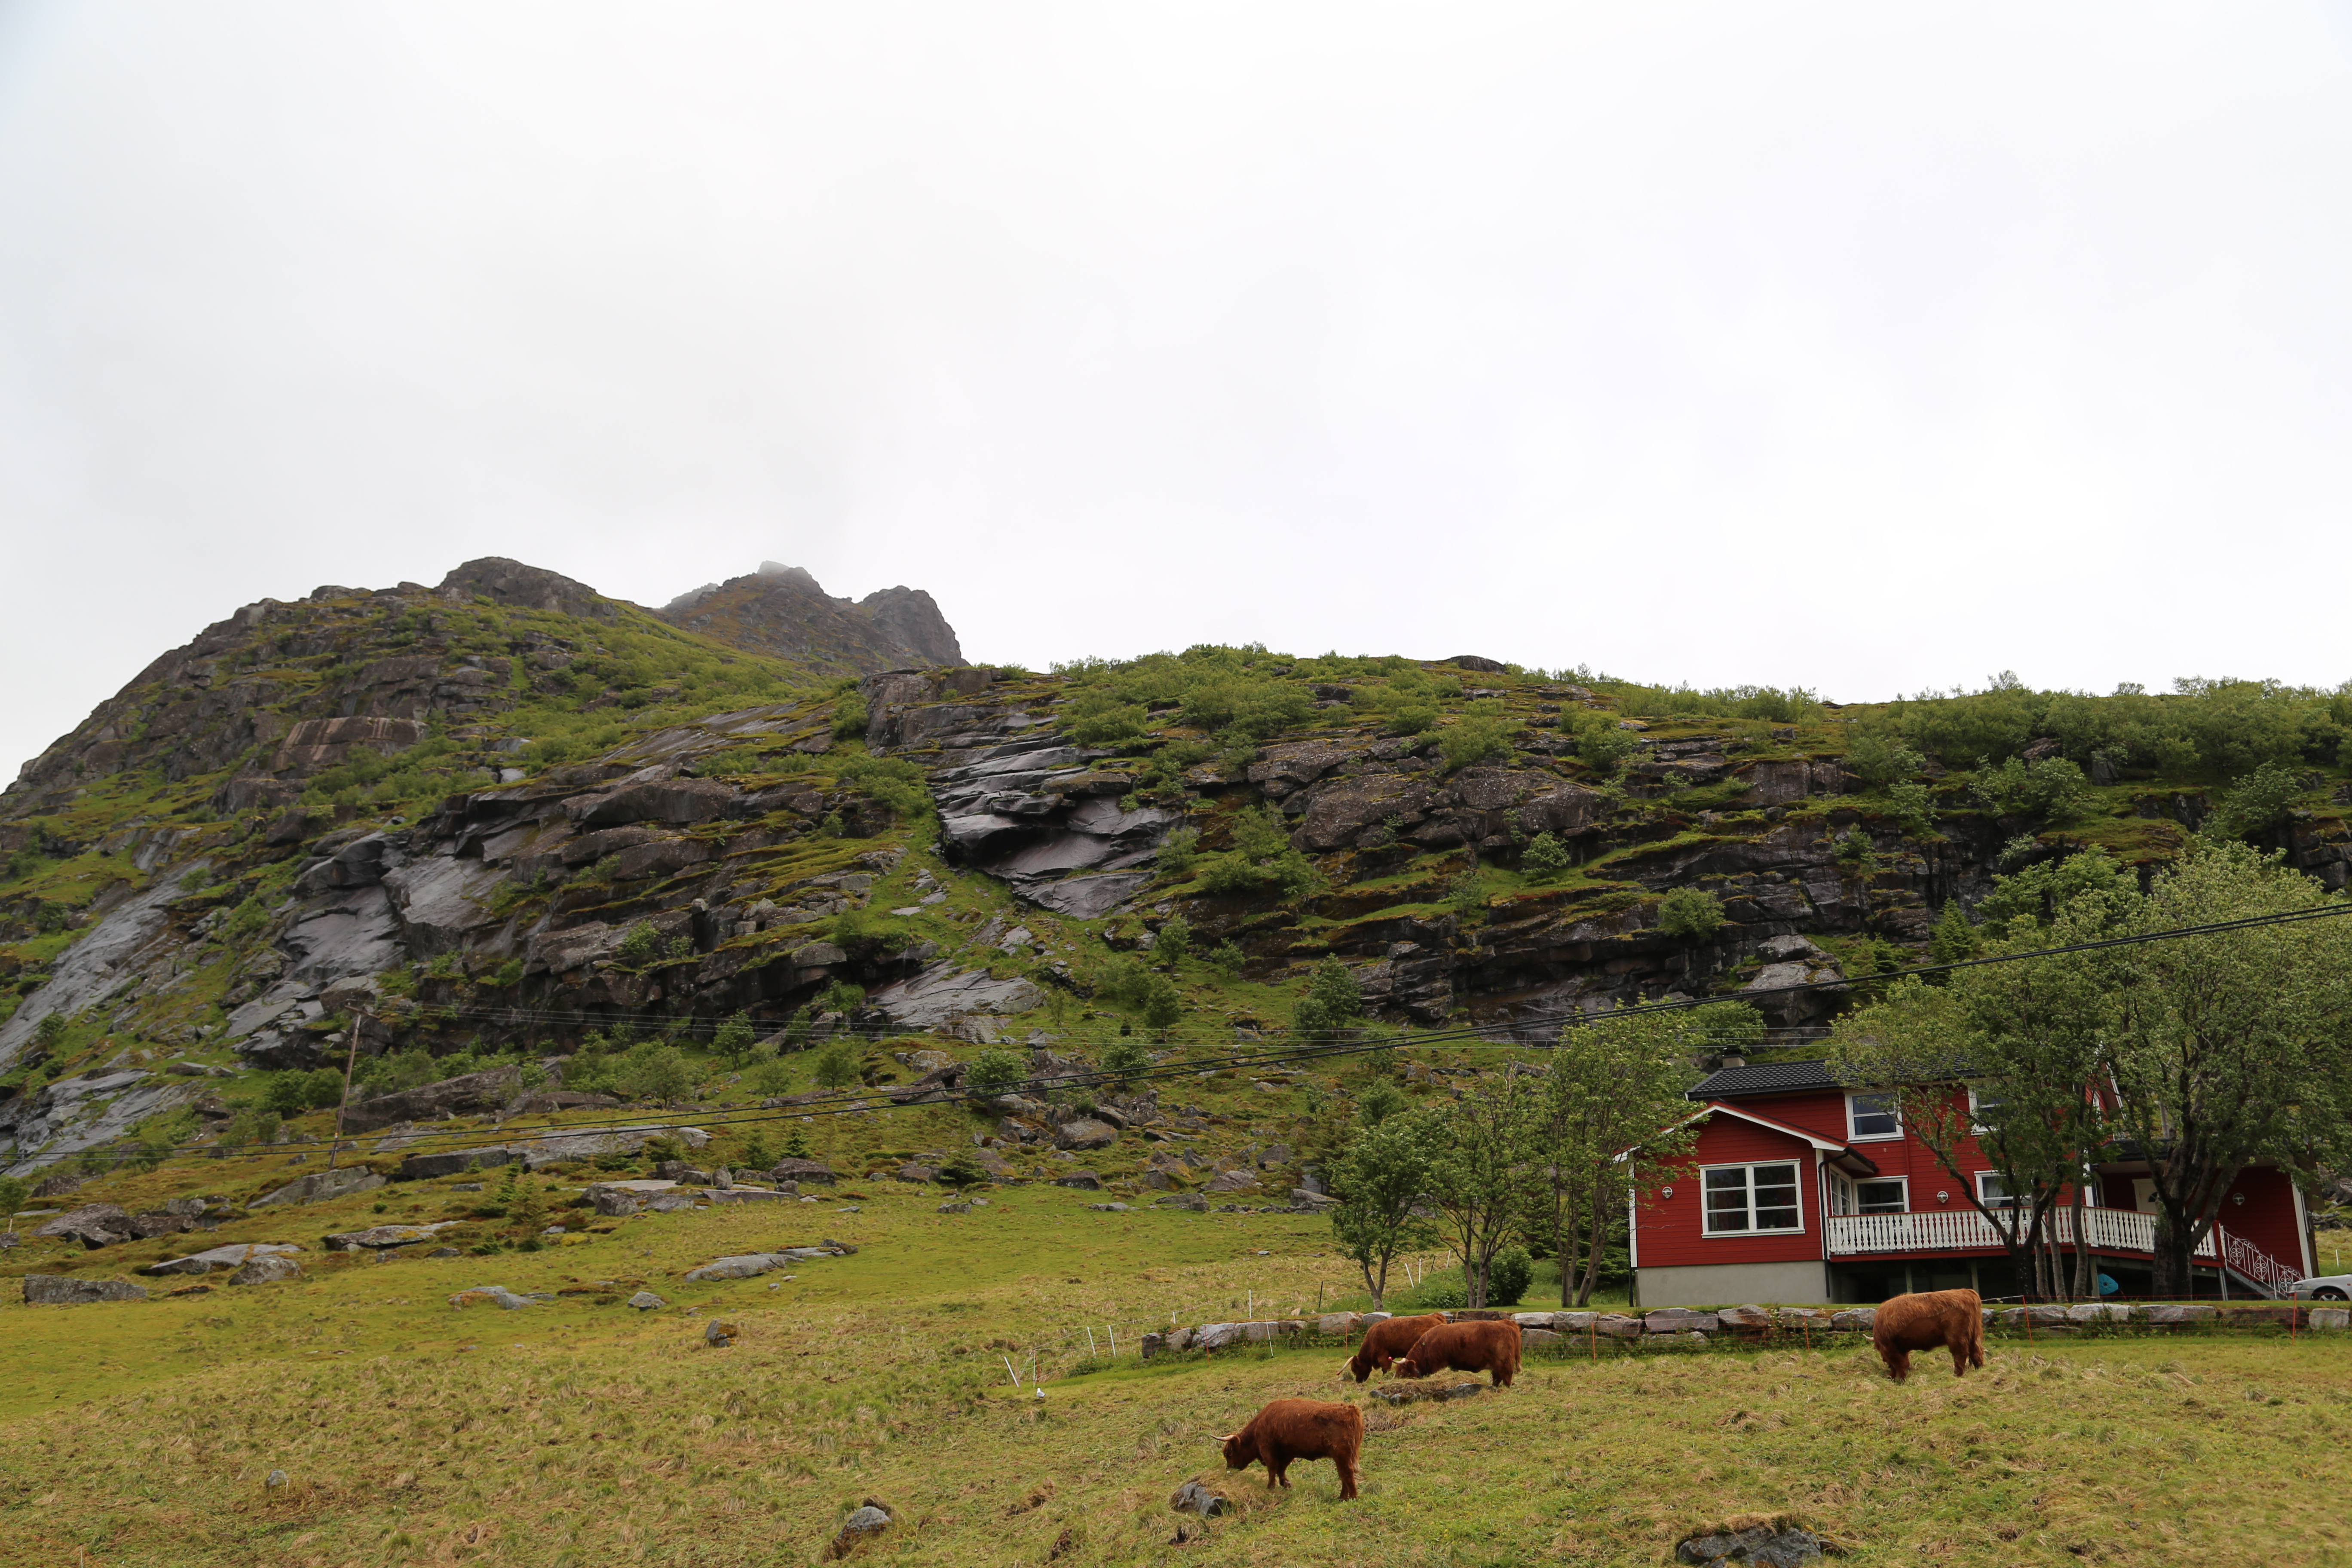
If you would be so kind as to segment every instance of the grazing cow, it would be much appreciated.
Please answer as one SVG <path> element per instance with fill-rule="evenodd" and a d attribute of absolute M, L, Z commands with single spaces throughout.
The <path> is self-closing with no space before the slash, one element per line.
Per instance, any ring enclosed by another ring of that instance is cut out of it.
<path fill-rule="evenodd" d="M 1340 1500 L 1357 1499 L 1358 1463 L 1363 1435 L 1362 1413 L 1352 1405 L 1286 1398 L 1269 1401 L 1242 1430 L 1219 1439 L 1228 1469 L 1240 1470 L 1257 1461 L 1266 1466 L 1268 1488 L 1288 1487 L 1286 1469 L 1293 1460 L 1328 1458 L 1335 1463 L 1340 1480 Z"/>
<path fill-rule="evenodd" d="M 1391 1370 L 1395 1359 L 1408 1351 L 1424 1333 L 1446 1321 L 1441 1313 L 1414 1317 L 1391 1317 L 1370 1326 L 1354 1354 L 1343 1362 L 1339 1378 L 1345 1382 L 1350 1375 L 1359 1384 L 1365 1383 L 1375 1367 L 1384 1372 Z"/>
<path fill-rule="evenodd" d="M 1398 1359 L 1394 1370 L 1399 1377 L 1420 1378 L 1438 1371 L 1490 1372 L 1495 1387 L 1510 1386 L 1519 1366 L 1522 1341 L 1519 1326 L 1508 1321 L 1473 1321 L 1444 1324 L 1423 1334 L 1406 1355 Z"/>
<path fill-rule="evenodd" d="M 1908 1376 L 1910 1352 L 1947 1347 L 1952 1355 L 1956 1378 L 1963 1376 L 1969 1366 L 1985 1366 L 1981 1301 L 1979 1293 L 1969 1289 L 1899 1295 L 1877 1306 L 1873 1321 L 1873 1345 L 1885 1363 L 1889 1377 L 1899 1384 Z"/>

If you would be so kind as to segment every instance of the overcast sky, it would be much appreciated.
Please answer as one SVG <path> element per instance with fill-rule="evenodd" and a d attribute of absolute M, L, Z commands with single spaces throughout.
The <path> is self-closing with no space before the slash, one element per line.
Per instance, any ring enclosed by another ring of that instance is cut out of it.
<path fill-rule="evenodd" d="M 2345 679 L 2352 425 L 2352 16 L 2343 5 L 1635 4 L 724 5 L 0 4 L 0 775 L 38 751 L 158 653 L 252 599 L 437 578 L 464 558 L 510 554 L 649 605 L 776 558 L 852 596 L 898 583 L 931 590 L 973 658 L 1030 662 L 1258 638 L 1282 649 L 1486 655 L 1668 681 L 1800 683 L 1848 701 L 2018 672 L 2032 683 L 2097 689 L 2197 673 Z"/>

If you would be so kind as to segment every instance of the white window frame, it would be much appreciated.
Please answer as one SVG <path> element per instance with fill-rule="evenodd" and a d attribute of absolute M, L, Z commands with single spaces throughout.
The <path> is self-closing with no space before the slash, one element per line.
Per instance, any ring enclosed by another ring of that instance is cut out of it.
<path fill-rule="evenodd" d="M 1699 1173 L 1699 1194 L 1703 1237 L 1722 1238 L 1798 1236 L 1805 1234 L 1803 1165 L 1801 1160 L 1790 1159 L 1737 1162 L 1702 1167 Z M 1791 1173 L 1790 1189 L 1794 1194 L 1798 1223 L 1793 1226 L 1759 1227 L 1752 1223 L 1756 1215 L 1754 1171 L 1767 1167 L 1787 1167 Z M 1713 1212 L 1707 1178 L 1714 1171 L 1737 1170 L 1748 1173 L 1745 1186 L 1748 1199 L 1747 1212 L 1751 1223 L 1748 1228 L 1738 1230 L 1717 1230 L 1712 1226 Z"/>
<path fill-rule="evenodd" d="M 1859 1178 L 1853 1182 L 1854 1214 L 1859 1215 L 1880 1215 L 1912 1212 L 1909 1203 L 1907 1175 Z M 1863 1207 L 1859 1189 L 1861 1185 L 1893 1184 L 1901 1190 L 1901 1209 L 1866 1209 Z"/>
<path fill-rule="evenodd" d="M 1849 1091 L 1846 1096 L 1846 1119 L 1849 1142 L 1900 1141 L 1905 1133 L 1899 1105 L 1894 1102 L 1892 1096 L 1883 1096 Z M 1891 1132 L 1861 1133 L 1856 1129 L 1855 1107 L 1857 1100 L 1864 1098 L 1886 1100 L 1885 1111 L 1895 1121 L 1895 1130 Z"/>
<path fill-rule="evenodd" d="M 1990 1130 L 1981 1119 L 1982 1103 L 1977 1088 L 1972 1084 L 1966 1087 L 1972 1135 L 1980 1135 Z"/>
<path fill-rule="evenodd" d="M 1859 1213 L 1859 1201 L 1853 1179 L 1841 1172 L 1832 1169 L 1828 1173 L 1828 1213 L 1833 1216 L 1850 1216 Z"/>
<path fill-rule="evenodd" d="M 2014 1208 L 2019 1201 L 2015 1194 L 2004 1193 L 1998 1200 L 1986 1194 L 1986 1184 L 1989 1178 L 1997 1183 L 2000 1181 L 2000 1172 L 1985 1169 L 1975 1173 L 1973 1179 L 1976 1195 L 1979 1205 L 1984 1209 Z"/>

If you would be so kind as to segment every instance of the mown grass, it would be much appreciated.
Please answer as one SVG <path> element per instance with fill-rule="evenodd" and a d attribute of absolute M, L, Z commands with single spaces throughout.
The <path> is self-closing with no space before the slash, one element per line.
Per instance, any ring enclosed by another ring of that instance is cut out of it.
<path fill-rule="evenodd" d="M 1863 1347 L 1532 1360 L 1514 1390 L 1395 1413 L 1334 1382 L 1336 1346 L 1138 1363 L 1129 1337 L 1141 1324 L 1307 1309 L 1353 1284 L 1312 1216 L 1091 1213 L 1088 1194 L 1035 1186 L 991 1192 L 987 1208 L 944 1217 L 932 1193 L 876 1191 L 851 1214 L 841 1200 L 637 1218 L 587 1244 L 525 1256 L 319 1265 L 299 1282 L 125 1305 L 0 1310 L 0 1559 L 92 1564 L 756 1563 L 812 1562 L 846 1510 L 873 1495 L 901 1512 L 904 1526 L 862 1555 L 878 1563 L 1656 1563 L 1682 1531 L 1731 1512 L 1791 1510 L 1843 1539 L 1862 1563 L 2330 1563 L 2347 1553 L 2338 1500 L 2352 1479 L 2352 1348 L 2341 1339 L 1994 1343 L 1989 1368 L 1958 1383 L 1925 1365 L 1906 1386 L 1888 1384 Z M 1295 1470 L 1294 1488 L 1179 1548 L 1168 1494 L 1216 1462 L 1209 1443 L 1272 1397 L 1364 1400 L 1370 1420 L 1362 1500 L 1341 1505 L 1328 1465 Z M 679 1272 L 713 1256 L 831 1234 L 862 1250 L 771 1279 L 688 1288 Z M 646 1316 L 578 1294 L 518 1313 L 447 1308 L 444 1297 L 473 1283 L 582 1291 L 643 1279 L 671 1304 Z M 1081 1363 L 1119 1325 L 1121 1358 L 1104 1371 L 1057 1378 Z M 721 1315 L 743 1329 L 735 1349 L 704 1349 L 701 1324 Z M 1038 1376 L 1010 1386 L 1003 1363 L 1035 1353 Z"/>

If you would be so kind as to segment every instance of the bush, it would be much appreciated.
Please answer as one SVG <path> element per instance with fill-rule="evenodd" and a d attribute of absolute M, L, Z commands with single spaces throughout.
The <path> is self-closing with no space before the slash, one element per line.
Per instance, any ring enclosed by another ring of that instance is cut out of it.
<path fill-rule="evenodd" d="M 1858 827 L 1850 827 L 1832 842 L 1831 858 L 1844 876 L 1853 879 L 1864 879 L 1874 874 L 1877 868 L 1874 843 Z"/>
<path fill-rule="evenodd" d="M 1696 888 L 1676 888 L 1666 893 L 1658 905 L 1658 930 L 1672 937 L 1704 941 L 1727 922 L 1721 901 L 1713 894 Z"/>
<path fill-rule="evenodd" d="M 1001 1094 L 1016 1088 L 1025 1080 L 1027 1075 L 1024 1062 L 1013 1053 L 992 1047 L 983 1050 L 967 1071 L 966 1085 L 974 1091 L 987 1096 Z"/>
<path fill-rule="evenodd" d="M 1197 857 L 1198 830 L 1189 827 L 1179 827 L 1170 831 L 1155 851 L 1154 859 L 1156 867 L 1164 873 L 1174 876 L 1182 876 L 1191 870 Z"/>
<path fill-rule="evenodd" d="M 1501 1307 L 1514 1305 L 1522 1300 L 1533 1278 L 1533 1263 L 1527 1250 L 1519 1246 L 1505 1249 L 1494 1257 L 1488 1264 L 1486 1302 L 1486 1307 Z"/>
<path fill-rule="evenodd" d="M 957 1150 L 950 1154 L 938 1169 L 937 1175 L 940 1182 L 953 1188 L 961 1189 L 984 1183 L 989 1179 L 987 1173 L 966 1151 Z"/>
<path fill-rule="evenodd" d="M 640 968 L 654 962 L 659 954 L 659 935 L 649 923 L 641 921 L 628 929 L 615 949 L 615 957 L 618 963 L 629 968 Z"/>
<path fill-rule="evenodd" d="M 1458 771 L 1492 757 L 1508 755 L 1511 749 L 1510 737 L 1515 726 L 1496 719 L 1465 717 L 1438 734 L 1439 752 L 1447 772 Z"/>
<path fill-rule="evenodd" d="M 2271 827 L 2285 817 L 2305 792 L 2305 783 L 2300 771 L 2267 762 L 2235 785 L 2203 826 L 2209 835 L 2234 837 L 2249 835 Z"/>
<path fill-rule="evenodd" d="M 743 1139 L 738 1157 L 740 1164 L 747 1168 L 762 1171 L 773 1165 L 778 1156 L 764 1130 L 755 1129 Z"/>
<path fill-rule="evenodd" d="M 835 981 L 819 997 L 816 1005 L 820 1013 L 829 1012 L 848 1015 L 863 1005 L 866 994 L 864 988 L 850 981 Z"/>
<path fill-rule="evenodd" d="M 1336 957 L 1328 957 L 1319 963 L 1310 980 L 1307 994 L 1293 1006 L 1292 1027 L 1299 1033 L 1310 1035 L 1349 1027 L 1364 1018 L 1365 1011 L 1360 984 L 1346 964 Z"/>
<path fill-rule="evenodd" d="M 24 1207 L 29 1198 L 30 1184 L 21 1177 L 0 1176 L 0 1216 L 11 1216 Z"/>
<path fill-rule="evenodd" d="M 695 1087 L 695 1077 L 682 1054 L 675 1047 L 648 1041 L 633 1047 L 614 1070 L 614 1082 L 625 1097 L 669 1104 L 688 1098 Z"/>
<path fill-rule="evenodd" d="M 1182 963 L 1190 952 L 1192 942 L 1192 928 L 1182 916 L 1175 915 L 1165 921 L 1156 934 L 1151 951 L 1156 958 L 1171 965 Z"/>
<path fill-rule="evenodd" d="M 1205 960 L 1210 968 L 1222 978 L 1231 981 L 1241 976 L 1248 955 L 1234 942 L 1228 939 L 1208 954 Z"/>
<path fill-rule="evenodd" d="M 731 1066 L 739 1066 L 750 1055 L 756 1041 L 756 1035 L 746 1012 L 739 1011 L 721 1023 L 714 1034 L 712 1047 L 714 1053 Z"/>
<path fill-rule="evenodd" d="M 835 738 L 845 739 L 864 735 L 869 721 L 868 709 L 861 695 L 853 691 L 844 694 L 836 700 L 834 709 L 831 730 Z"/>
<path fill-rule="evenodd" d="M 1148 1027 L 1162 1031 L 1171 1028 L 1181 1019 L 1183 1009 L 1181 995 L 1173 983 L 1167 976 L 1155 974 L 1149 979 L 1142 1005 L 1144 1022 Z"/>
<path fill-rule="evenodd" d="M 1925 765 L 1926 758 L 1904 745 L 1896 736 L 1883 731 L 1870 731 L 1856 735 L 1843 762 L 1845 768 L 1874 788 L 1881 790 L 1916 778 Z"/>
<path fill-rule="evenodd" d="M 1521 853 L 1520 868 L 1524 874 L 1540 879 L 1549 879 L 1563 874 L 1572 864 L 1570 850 L 1567 844 L 1549 832 L 1539 832 Z"/>
<path fill-rule="evenodd" d="M 1563 725 L 1577 736 L 1577 758 L 1586 765 L 1602 773 L 1613 773 L 1621 767 L 1625 758 L 1642 747 L 1634 732 L 1621 728 L 1615 721 L 1589 712 L 1577 715 L 1563 715 Z"/>
<path fill-rule="evenodd" d="M 1131 1081 L 1133 1076 L 1150 1067 L 1150 1057 L 1144 1046 L 1129 1036 L 1123 1036 L 1115 1039 L 1106 1050 L 1102 1059 L 1104 1070 L 1114 1075 L 1123 1083 Z"/>
<path fill-rule="evenodd" d="M 1971 791 L 1981 803 L 2001 816 L 2027 816 L 2054 826 L 2073 821 L 2088 813 L 2096 805 L 2096 795 L 2078 765 L 2063 757 L 2055 756 L 2027 763 L 2012 755 L 1998 770 L 1982 765 L 1971 784 Z"/>
<path fill-rule="evenodd" d="M 816 1051 L 814 1066 L 815 1080 L 820 1086 L 831 1089 L 839 1089 L 857 1081 L 859 1075 L 859 1054 L 856 1038 L 844 1035 L 829 1040 Z"/>
<path fill-rule="evenodd" d="M 272 1073 L 265 1079 L 260 1102 L 263 1108 L 284 1117 L 299 1116 L 308 1110 L 333 1106 L 341 1100 L 343 1075 L 330 1067 L 308 1071 L 293 1070 Z"/>
<path fill-rule="evenodd" d="M 1436 707 L 1414 702 L 1399 708 L 1391 714 L 1387 728 L 1391 734 L 1404 736 L 1425 734 L 1435 728 L 1439 715 Z"/>

